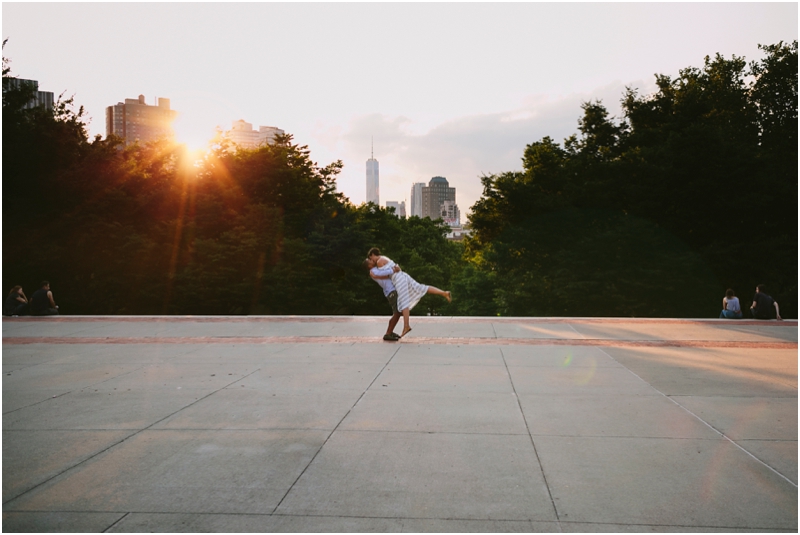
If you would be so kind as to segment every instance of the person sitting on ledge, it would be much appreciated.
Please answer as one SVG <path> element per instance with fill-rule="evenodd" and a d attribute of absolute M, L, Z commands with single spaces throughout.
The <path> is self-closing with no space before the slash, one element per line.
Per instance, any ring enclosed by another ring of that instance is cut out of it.
<path fill-rule="evenodd" d="M 719 318 L 736 319 L 742 319 L 742 314 L 739 299 L 735 295 L 733 290 L 729 288 L 726 292 L 726 295 L 723 299 L 723 309 L 720 314 Z"/>
<path fill-rule="evenodd" d="M 29 305 L 27 297 L 25 295 L 21 286 L 17 285 L 12 288 L 4 303 L 3 310 L 3 315 L 8 316 L 18 316 L 28 314 L 28 309 Z"/>
<path fill-rule="evenodd" d="M 782 319 L 779 312 L 779 305 L 771 296 L 766 293 L 766 289 L 764 284 L 759 284 L 756 288 L 756 292 L 753 299 L 753 302 L 750 308 L 753 319 L 775 319 L 780 320 Z"/>
<path fill-rule="evenodd" d="M 35 292 L 31 299 L 31 311 L 34 316 L 59 315 L 58 307 L 54 301 L 49 282 L 45 280 L 40 283 L 40 289 Z"/>

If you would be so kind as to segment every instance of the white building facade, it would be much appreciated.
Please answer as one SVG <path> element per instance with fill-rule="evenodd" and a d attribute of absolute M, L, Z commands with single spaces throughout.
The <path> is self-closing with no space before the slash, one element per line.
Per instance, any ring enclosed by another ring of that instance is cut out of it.
<path fill-rule="evenodd" d="M 372 157 L 366 161 L 366 202 L 371 202 L 379 206 L 380 205 L 379 182 L 379 164 L 377 160 Z"/>
<path fill-rule="evenodd" d="M 406 218 L 406 204 L 404 200 L 399 202 L 395 201 L 386 201 L 386 208 L 395 208 L 395 215 L 402 218 Z"/>
<path fill-rule="evenodd" d="M 232 122 L 232 128 L 227 133 L 228 138 L 240 148 L 251 150 L 256 149 L 266 144 L 273 144 L 276 135 L 286 133 L 277 127 L 269 126 L 260 126 L 259 130 L 255 130 L 252 124 L 241 119 Z"/>
<path fill-rule="evenodd" d="M 419 182 L 412 185 L 411 191 L 409 211 L 410 211 L 410 216 L 422 217 L 422 188 L 427 185 L 423 182 Z"/>

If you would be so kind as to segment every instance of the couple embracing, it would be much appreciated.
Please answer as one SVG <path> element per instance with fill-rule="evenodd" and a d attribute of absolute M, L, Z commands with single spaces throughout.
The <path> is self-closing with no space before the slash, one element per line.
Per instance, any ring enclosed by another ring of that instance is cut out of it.
<path fill-rule="evenodd" d="M 424 295 L 429 294 L 441 295 L 451 302 L 451 295 L 449 291 L 444 291 L 432 286 L 420 284 L 401 269 L 397 264 L 387 257 L 382 256 L 378 248 L 372 248 L 363 264 L 369 271 L 370 275 L 382 288 L 386 297 L 390 304 L 393 314 L 389 321 L 387 331 L 383 338 L 387 341 L 397 341 L 411 331 L 409 320 L 410 314 L 410 309 L 416 305 Z M 404 322 L 404 327 L 401 335 L 394 334 L 394 329 L 402 315 Z"/>

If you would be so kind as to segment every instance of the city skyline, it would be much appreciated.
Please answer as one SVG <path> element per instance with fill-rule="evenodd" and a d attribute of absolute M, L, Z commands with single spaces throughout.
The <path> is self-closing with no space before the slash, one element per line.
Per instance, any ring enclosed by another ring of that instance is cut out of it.
<path fill-rule="evenodd" d="M 4 57 L 10 58 L 13 76 L 39 81 L 40 88 L 70 97 L 88 111 L 90 135 L 105 135 L 105 109 L 129 95 L 166 96 L 181 114 L 174 123 L 178 139 L 194 148 L 211 138 L 215 126 L 223 129 L 241 117 L 255 124 L 278 125 L 301 145 L 308 145 L 313 160 L 323 166 L 340 158 L 345 163 L 337 188 L 358 205 L 365 200 L 363 161 L 373 134 L 380 142 L 381 198 L 409 201 L 409 186 L 442 175 L 458 188 L 462 220 L 481 193 L 480 175 L 520 170 L 524 147 L 548 135 L 558 142 L 577 131 L 581 101 L 601 99 L 612 115 L 619 115 L 619 100 L 627 85 L 646 95 L 654 90 L 655 73 L 675 77 L 680 69 L 702 66 L 705 55 L 744 56 L 748 62 L 764 57 L 756 45 L 797 39 L 797 3 L 455 4 L 204 4 L 201 11 L 194 4 L 4 3 L 3 12 Z M 106 21 L 125 19 L 123 30 Z M 214 76 L 208 76 L 208 65 L 214 65 Z"/>

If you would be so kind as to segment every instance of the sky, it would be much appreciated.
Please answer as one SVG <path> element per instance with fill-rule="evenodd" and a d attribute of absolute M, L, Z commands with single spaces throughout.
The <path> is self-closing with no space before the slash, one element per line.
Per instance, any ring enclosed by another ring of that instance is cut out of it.
<path fill-rule="evenodd" d="M 108 3 L 2 3 L 3 56 L 11 60 L 12 75 L 39 81 L 40 90 L 71 96 L 88 112 L 90 135 L 105 135 L 105 107 L 142 94 L 150 105 L 165 97 L 180 114 L 174 125 L 178 140 L 196 149 L 205 146 L 217 126 L 227 130 L 239 118 L 255 126 L 276 126 L 293 135 L 296 143 L 308 146 L 312 160 L 322 166 L 341 159 L 345 165 L 337 186 L 355 205 L 366 201 L 366 162 L 372 151 L 380 166 L 380 201 L 409 201 L 412 184 L 443 175 L 456 190 L 463 219 L 482 194 L 481 175 L 520 170 L 524 147 L 548 135 L 559 142 L 577 131 L 581 102 L 601 100 L 613 115 L 620 116 L 619 102 L 627 86 L 647 95 L 655 90 L 655 74 L 676 76 L 681 68 L 702 66 L 705 55 L 741 56 L 750 61 L 764 57 L 757 45 L 798 39 L 798 3 L 765 3 Z"/>

